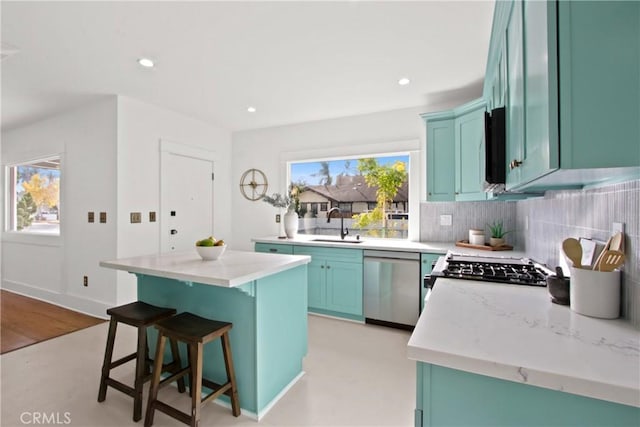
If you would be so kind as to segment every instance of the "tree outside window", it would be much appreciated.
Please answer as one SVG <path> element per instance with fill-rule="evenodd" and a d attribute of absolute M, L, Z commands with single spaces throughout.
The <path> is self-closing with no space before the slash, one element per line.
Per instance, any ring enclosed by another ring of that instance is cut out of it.
<path fill-rule="evenodd" d="M 9 193 L 10 197 L 9 210 L 9 231 L 15 231 L 33 233 L 60 234 L 60 157 L 55 157 L 16 165 L 9 167 Z"/>

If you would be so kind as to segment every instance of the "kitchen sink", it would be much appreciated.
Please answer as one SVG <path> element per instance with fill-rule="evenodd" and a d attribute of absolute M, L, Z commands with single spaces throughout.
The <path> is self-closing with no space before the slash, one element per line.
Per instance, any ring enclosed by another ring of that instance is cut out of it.
<path fill-rule="evenodd" d="M 318 238 L 310 240 L 316 242 L 321 242 L 340 243 L 352 243 L 356 244 L 363 243 L 363 241 L 361 240 L 347 240 L 331 239 L 327 239 Z"/>

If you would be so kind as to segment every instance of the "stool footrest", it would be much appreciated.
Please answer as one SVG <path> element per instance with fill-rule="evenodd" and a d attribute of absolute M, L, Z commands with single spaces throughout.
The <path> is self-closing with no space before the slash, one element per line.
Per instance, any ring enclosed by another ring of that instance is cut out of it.
<path fill-rule="evenodd" d="M 135 397 L 135 389 L 121 382 L 116 380 L 109 377 L 110 378 L 106 378 L 106 381 L 107 385 L 112 387 L 115 389 L 132 397 Z"/>
<path fill-rule="evenodd" d="M 110 366 L 109 364 L 109 369 L 112 369 L 137 358 L 137 353 L 133 352 L 135 353 L 130 354 L 115 361 L 111 362 Z"/>
<path fill-rule="evenodd" d="M 159 389 L 172 382 L 186 375 L 189 371 L 189 367 L 186 367 L 175 373 L 165 378 L 160 381 L 158 387 Z"/>
<path fill-rule="evenodd" d="M 222 385 L 213 382 L 203 378 L 202 381 L 202 385 L 213 390 L 213 391 L 203 398 L 201 399 L 201 403 L 203 404 L 220 396 L 223 394 L 228 394 L 227 392 L 230 390 L 232 385 L 230 381 Z"/>
<path fill-rule="evenodd" d="M 188 425 L 191 425 L 191 416 L 173 407 L 168 405 L 161 401 L 155 400 L 152 404 L 154 408 Z"/>

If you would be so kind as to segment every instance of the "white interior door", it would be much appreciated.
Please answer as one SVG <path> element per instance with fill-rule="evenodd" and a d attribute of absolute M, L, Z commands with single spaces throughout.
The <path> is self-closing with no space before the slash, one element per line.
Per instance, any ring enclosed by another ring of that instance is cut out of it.
<path fill-rule="evenodd" d="M 195 242 L 213 234 L 213 161 L 209 159 L 198 158 L 169 152 L 165 152 L 163 156 L 161 172 L 161 240 L 161 252 L 188 250 L 194 248 Z"/>

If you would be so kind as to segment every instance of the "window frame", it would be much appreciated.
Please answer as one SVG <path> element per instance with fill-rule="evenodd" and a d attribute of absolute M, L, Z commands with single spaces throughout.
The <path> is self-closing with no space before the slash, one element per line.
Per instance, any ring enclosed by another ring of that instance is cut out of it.
<path fill-rule="evenodd" d="M 2 213 L 3 217 L 2 226 L 2 241 L 32 244 L 47 246 L 60 246 L 62 243 L 62 238 L 64 227 L 64 180 L 63 176 L 65 175 L 64 166 L 65 162 L 64 153 L 48 153 L 42 155 L 34 156 L 5 163 L 2 165 L 3 169 L 2 177 L 4 181 L 2 185 L 4 192 L 4 199 L 5 207 Z M 16 189 L 15 174 L 16 167 L 21 166 L 25 166 L 54 159 L 58 161 L 59 165 L 58 169 L 60 174 L 59 197 L 58 209 L 59 215 L 59 227 L 57 233 L 49 233 L 34 231 L 22 231 L 11 229 L 14 223 L 16 216 L 17 201 L 14 202 Z"/>
<path fill-rule="evenodd" d="M 425 163 L 422 159 L 421 148 L 425 143 L 419 139 L 411 139 L 378 143 L 345 145 L 341 147 L 333 147 L 318 149 L 291 151 L 280 152 L 280 182 L 283 184 L 275 188 L 283 187 L 281 192 L 285 192 L 291 180 L 290 171 L 290 163 L 325 161 L 340 159 L 354 159 L 370 157 L 383 157 L 401 155 L 409 155 L 409 201 L 408 206 L 409 218 L 408 231 L 406 241 L 420 241 L 420 204 L 426 189 L 424 174 Z"/>

